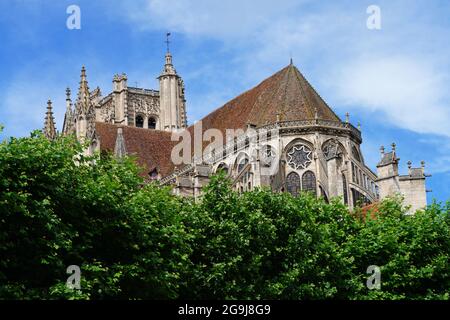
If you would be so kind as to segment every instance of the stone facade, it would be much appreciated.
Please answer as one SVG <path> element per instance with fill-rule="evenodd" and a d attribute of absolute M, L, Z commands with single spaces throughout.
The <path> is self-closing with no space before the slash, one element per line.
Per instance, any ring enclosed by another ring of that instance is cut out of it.
<path fill-rule="evenodd" d="M 201 198 L 202 187 L 208 183 L 210 176 L 219 170 L 225 170 L 231 179 L 235 190 L 243 192 L 259 187 L 269 187 L 275 192 L 289 192 L 295 195 L 301 192 L 310 192 L 327 200 L 338 196 L 351 208 L 377 202 L 386 197 L 401 193 L 412 212 L 426 206 L 426 197 L 424 164 L 419 168 L 414 168 L 408 162 L 408 175 L 400 176 L 398 172 L 398 159 L 393 145 L 392 151 L 386 154 L 382 148 L 381 160 L 375 174 L 365 163 L 361 149 L 362 137 L 360 129 L 352 126 L 348 113 L 342 121 L 322 99 L 292 63 L 280 71 L 208 115 L 200 123 L 204 126 L 198 130 L 202 136 L 211 128 L 223 133 L 229 129 L 240 129 L 224 146 L 211 149 L 199 155 L 192 153 L 188 163 L 174 165 L 171 155 L 174 144 L 171 134 L 183 132 L 192 135 L 197 132 L 196 125 L 187 127 L 185 90 L 183 81 L 174 68 L 171 54 L 167 51 L 163 71 L 159 77 L 159 90 L 129 87 L 126 74 L 113 76 L 113 92 L 103 97 L 99 88 L 90 92 L 87 84 L 86 71 L 83 66 L 77 100 L 74 109 L 68 88 L 63 134 L 75 133 L 78 139 L 92 141 L 88 153 L 106 149 L 120 157 L 133 152 L 148 171 L 147 180 L 159 180 L 162 185 L 173 185 L 175 194 Z M 56 131 L 52 126 L 50 103 L 44 131 L 51 138 Z"/>

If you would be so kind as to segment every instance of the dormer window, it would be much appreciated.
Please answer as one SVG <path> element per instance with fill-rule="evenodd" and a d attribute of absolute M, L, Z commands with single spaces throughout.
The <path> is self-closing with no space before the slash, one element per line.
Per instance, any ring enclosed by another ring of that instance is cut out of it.
<path fill-rule="evenodd" d="M 149 176 L 151 180 L 157 180 L 158 178 L 158 173 L 157 169 L 153 169 L 153 170 L 149 172 Z"/>

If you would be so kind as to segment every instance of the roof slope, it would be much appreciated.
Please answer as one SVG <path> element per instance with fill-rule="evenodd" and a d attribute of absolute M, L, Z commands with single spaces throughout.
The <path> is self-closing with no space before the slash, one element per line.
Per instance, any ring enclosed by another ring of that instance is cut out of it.
<path fill-rule="evenodd" d="M 232 129 L 245 128 L 248 123 L 258 126 L 276 122 L 278 113 L 281 121 L 303 120 L 314 119 L 317 111 L 318 118 L 324 120 L 340 121 L 339 117 L 330 108 L 293 64 L 291 64 L 281 70 L 265 80 L 255 87 L 247 91 L 230 101 L 220 108 L 211 113 L 202 119 L 202 125 L 204 130 L 211 128 L 217 128 L 224 132 L 227 129 Z"/>
<path fill-rule="evenodd" d="M 122 128 L 123 132 L 123 137 L 125 141 L 125 145 L 128 155 L 137 155 L 137 161 L 139 165 L 145 168 L 147 174 L 156 168 L 163 177 L 172 173 L 174 169 L 174 165 L 171 159 L 171 154 L 173 147 L 179 142 L 171 141 L 171 133 L 166 131 L 154 130 L 125 126 L 120 126 L 106 123 L 96 122 L 96 131 L 100 139 L 100 145 L 101 151 L 107 151 L 114 152 L 116 141 L 118 128 Z"/>

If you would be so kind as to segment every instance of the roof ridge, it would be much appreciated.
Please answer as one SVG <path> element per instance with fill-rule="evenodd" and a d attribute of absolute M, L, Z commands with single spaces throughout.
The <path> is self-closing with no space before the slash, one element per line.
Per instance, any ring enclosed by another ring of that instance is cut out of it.
<path fill-rule="evenodd" d="M 298 84 L 299 86 L 305 101 L 307 105 L 307 110 L 310 111 L 309 109 L 311 109 L 311 103 L 308 96 L 306 91 L 303 85 L 303 79 L 306 80 L 297 68 L 294 68 L 298 71 L 294 73 L 298 81 Z M 311 115 L 311 119 L 313 119 L 315 115 Z M 298 76 L 300 75 L 301 77 Z"/>
<path fill-rule="evenodd" d="M 284 104 L 282 107 L 281 114 L 280 119 L 282 118 L 281 116 L 285 115 L 286 114 L 287 102 L 287 92 L 290 78 L 289 76 L 291 72 L 292 68 L 292 64 L 290 64 L 287 66 L 286 79 L 287 77 L 286 83 L 284 87 Z M 281 88 L 281 84 L 280 82 L 280 86 Z"/>
<path fill-rule="evenodd" d="M 297 77 L 300 75 L 304 80 L 309 87 L 313 90 L 313 93 L 317 95 L 320 100 L 332 113 L 338 120 L 342 122 L 342 121 L 340 118 L 320 95 L 315 88 L 300 71 L 299 69 L 294 66 L 297 72 Z M 306 100 L 307 98 L 308 103 L 310 103 L 310 101 L 309 97 L 305 96 Z"/>

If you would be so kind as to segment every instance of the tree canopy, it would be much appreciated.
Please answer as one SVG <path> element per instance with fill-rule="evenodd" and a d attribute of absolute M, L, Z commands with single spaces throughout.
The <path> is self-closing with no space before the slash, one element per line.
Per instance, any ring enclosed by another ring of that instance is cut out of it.
<path fill-rule="evenodd" d="M 449 299 L 450 283 L 450 202 L 444 205 L 435 203 L 413 215 L 407 215 L 399 199 L 388 199 L 379 204 L 377 211 L 363 218 L 358 211 L 350 212 L 339 198 L 328 203 L 309 194 L 302 194 L 297 197 L 260 188 L 241 194 L 234 192 L 224 173 L 213 176 L 200 201 L 175 196 L 168 187 L 144 183 L 135 160 L 131 157 L 118 160 L 108 155 L 82 156 L 83 147 L 72 137 L 59 137 L 50 142 L 37 131 L 29 137 L 8 139 L 0 143 L 0 299 L 296 299 Z M 66 268 L 75 264 L 81 268 L 81 289 L 68 289 Z M 381 288 L 372 290 L 366 287 L 368 266 L 379 266 L 381 274 Z"/>

